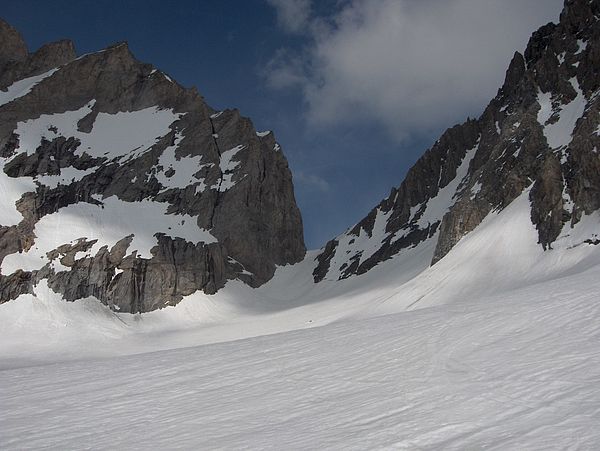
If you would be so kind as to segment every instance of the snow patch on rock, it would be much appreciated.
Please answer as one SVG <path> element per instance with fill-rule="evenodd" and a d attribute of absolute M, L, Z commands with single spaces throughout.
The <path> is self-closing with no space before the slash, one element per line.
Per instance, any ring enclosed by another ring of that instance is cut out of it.
<path fill-rule="evenodd" d="M 64 244 L 73 244 L 83 238 L 97 241 L 85 255 L 93 256 L 104 246 L 112 247 L 120 240 L 132 234 L 134 238 L 129 247 L 129 251 L 136 251 L 140 258 L 151 258 L 151 250 L 157 243 L 156 234 L 161 233 L 174 238 L 180 238 L 193 243 L 213 243 L 217 240 L 207 231 L 198 227 L 196 219 L 188 215 L 175 215 L 167 214 L 168 204 L 144 200 L 137 202 L 125 202 L 113 196 L 102 200 L 101 205 L 82 202 L 64 207 L 54 213 L 44 216 L 36 223 L 34 231 L 36 238 L 31 248 L 27 251 L 6 256 L 0 267 L 2 274 L 10 274 L 19 269 L 30 271 L 41 269 L 48 261 L 47 253 Z"/>
<path fill-rule="evenodd" d="M 167 147 L 160 156 L 156 169 L 160 166 L 163 170 L 156 172 L 155 176 L 164 188 L 166 190 L 175 188 L 184 189 L 188 186 L 195 183 L 204 186 L 204 179 L 200 179 L 195 176 L 202 168 L 212 166 L 212 163 L 205 164 L 201 164 L 202 156 L 192 156 L 176 157 L 176 150 L 183 137 L 178 133 L 172 146 Z M 167 177 L 167 171 L 171 174 Z"/>
<path fill-rule="evenodd" d="M 11 102 L 16 99 L 26 95 L 38 84 L 43 80 L 53 75 L 59 68 L 54 68 L 44 73 L 23 79 L 15 82 L 4 90 L 0 90 L 0 106 Z"/>
<path fill-rule="evenodd" d="M 578 119 L 582 117 L 587 103 L 585 96 L 582 91 L 576 78 L 571 78 L 570 82 L 577 93 L 576 98 L 567 104 L 554 107 L 552 103 L 552 92 L 546 93 L 538 92 L 538 102 L 540 106 L 538 113 L 537 120 L 543 128 L 543 132 L 551 149 L 557 149 L 569 144 Z M 548 122 L 556 118 L 553 123 Z"/>
<path fill-rule="evenodd" d="M 417 225 L 423 229 L 436 222 L 441 220 L 446 212 L 447 213 L 457 200 L 456 193 L 466 175 L 467 176 L 470 163 L 474 157 L 479 147 L 479 143 L 474 147 L 467 151 L 456 171 L 456 175 L 453 180 L 439 190 L 437 195 L 427 201 L 426 208 L 417 221 Z"/>
<path fill-rule="evenodd" d="M 26 192 L 33 192 L 37 189 L 32 177 L 21 177 L 17 178 L 9 177 L 4 171 L 4 169 L 7 159 L 0 157 L 0 226 L 10 226 L 19 224 L 23 219 L 22 214 L 16 209 L 16 203 Z"/>
<path fill-rule="evenodd" d="M 232 180 L 236 170 L 241 162 L 233 160 L 237 153 L 246 147 L 243 145 L 239 145 L 231 149 L 222 152 L 219 165 L 222 175 L 222 177 L 219 183 L 212 186 L 211 189 L 215 189 L 221 192 L 224 192 L 231 188 L 237 183 Z"/>
<path fill-rule="evenodd" d="M 76 152 L 78 154 L 86 153 L 92 157 L 113 159 L 120 157 L 136 157 L 148 150 L 161 138 L 170 132 L 170 127 L 182 114 L 176 114 L 170 109 L 161 109 L 155 106 L 133 112 L 119 112 L 114 114 L 98 113 L 90 134 L 78 130 L 78 122 L 91 112 L 95 104 L 94 99 L 78 110 L 61 113 L 41 115 L 37 118 L 18 123 L 15 133 L 19 136 L 19 146 L 16 150 L 17 153 L 24 152 L 32 155 L 40 145 L 43 138 L 50 141 L 59 136 L 77 138 L 81 143 Z"/>

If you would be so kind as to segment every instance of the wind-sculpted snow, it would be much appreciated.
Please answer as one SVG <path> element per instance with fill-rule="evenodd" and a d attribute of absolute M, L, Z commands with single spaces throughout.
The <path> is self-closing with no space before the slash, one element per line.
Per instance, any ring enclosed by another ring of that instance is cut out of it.
<path fill-rule="evenodd" d="M 2 371 L 0 423 L 0 447 L 7 450 L 48 448 L 137 449 L 159 448 L 212 449 L 474 449 L 509 450 L 594 449 L 600 447 L 600 388 L 600 309 L 597 302 L 600 286 L 596 268 L 571 277 L 483 298 L 465 298 L 453 305 L 367 319 L 234 342 L 128 356 L 9 369 Z M 111 313 L 95 311 L 97 319 Z M 180 346 L 194 344 L 190 336 Z"/>

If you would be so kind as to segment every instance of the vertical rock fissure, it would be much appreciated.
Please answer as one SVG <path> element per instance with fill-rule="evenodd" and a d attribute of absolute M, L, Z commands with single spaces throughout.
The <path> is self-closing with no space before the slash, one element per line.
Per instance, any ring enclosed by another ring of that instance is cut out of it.
<path fill-rule="evenodd" d="M 223 173 L 220 164 L 220 160 L 222 155 L 217 139 L 217 135 L 214 124 L 213 120 L 209 116 L 209 120 L 211 125 L 211 134 L 214 146 L 216 150 L 219 157 L 219 162 L 218 166 L 220 174 L 220 177 L 218 187 L 216 191 L 216 197 L 215 202 L 212 209 L 209 223 L 212 230 L 214 224 L 214 220 L 216 213 L 217 208 L 219 205 L 221 198 L 221 187 L 223 180 Z"/>

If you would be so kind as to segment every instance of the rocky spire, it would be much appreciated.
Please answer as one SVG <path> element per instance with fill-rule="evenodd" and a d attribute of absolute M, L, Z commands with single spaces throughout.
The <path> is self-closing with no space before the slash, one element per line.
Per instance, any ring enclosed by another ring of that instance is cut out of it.
<path fill-rule="evenodd" d="M 18 31 L 0 17 L 0 41 L 2 44 L 0 47 L 0 68 L 11 62 L 16 62 L 25 60 L 28 55 L 27 47 L 25 42 Z"/>
<path fill-rule="evenodd" d="M 344 278 L 363 273 L 397 254 L 428 243 L 427 249 L 432 249 L 431 265 L 443 258 L 462 237 L 474 230 L 489 213 L 503 209 L 527 189 L 531 204 L 531 221 L 537 228 L 539 245 L 548 250 L 563 230 L 576 224 L 582 216 L 600 210 L 600 161 L 598 157 L 600 121 L 600 0 L 567 0 L 558 24 L 548 24 L 534 32 L 523 55 L 516 51 L 507 71 L 504 84 L 479 118 L 449 129 L 408 172 L 405 180 L 365 218 L 347 232 L 328 243 L 317 258 L 314 280 Z"/>

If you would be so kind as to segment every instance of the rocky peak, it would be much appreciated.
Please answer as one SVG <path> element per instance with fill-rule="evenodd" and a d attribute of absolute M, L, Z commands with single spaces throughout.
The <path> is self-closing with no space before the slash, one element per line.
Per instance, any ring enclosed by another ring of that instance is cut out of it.
<path fill-rule="evenodd" d="M 355 226 L 327 244 L 318 257 L 314 280 L 345 278 L 368 271 L 379 263 L 411 249 L 427 249 L 432 265 L 445 256 L 461 238 L 476 228 L 487 215 L 502 210 L 527 189 L 531 204 L 531 219 L 538 231 L 539 245 L 549 250 L 560 235 L 578 223 L 582 217 L 600 209 L 600 161 L 598 157 L 600 121 L 600 27 L 599 22 L 600 0 L 567 0 L 559 23 L 545 25 L 533 34 L 524 53 L 516 52 L 507 71 L 504 84 L 479 118 L 451 128 L 411 168 L 402 184 Z"/>
<path fill-rule="evenodd" d="M 74 45 L 70 40 L 62 40 L 44 45 L 32 54 L 29 53 L 25 44 L 19 33 L 12 27 L 0 18 L 0 34 L 3 44 L 4 58 L 0 53 L 0 89 L 5 89 L 16 81 L 41 74 L 51 69 L 65 64 L 75 59 L 76 55 Z"/>
<path fill-rule="evenodd" d="M 0 48 L 0 68 L 10 62 L 21 61 L 27 58 L 28 52 L 26 44 L 18 31 L 0 17 L 0 42 L 2 42 L 2 46 Z"/>
<path fill-rule="evenodd" d="M 76 55 L 75 47 L 73 42 L 66 39 L 43 45 L 37 51 L 30 55 L 30 66 L 31 74 L 40 73 L 65 64 L 75 59 Z"/>
<path fill-rule="evenodd" d="M 32 289 L 42 278 L 68 301 L 93 296 L 119 311 L 141 312 L 172 305 L 198 290 L 213 294 L 232 278 L 256 287 L 271 278 L 276 266 L 300 261 L 305 252 L 300 214 L 295 202 L 291 175 L 285 158 L 272 133 L 257 133 L 251 121 L 236 110 L 216 111 L 206 104 L 196 89 L 185 89 L 154 66 L 137 61 L 125 42 L 76 58 L 71 41 L 61 41 L 43 47 L 0 73 L 7 89 L 0 96 L 0 183 L 12 194 L 3 200 L 0 233 L 0 300 L 5 301 Z"/>

